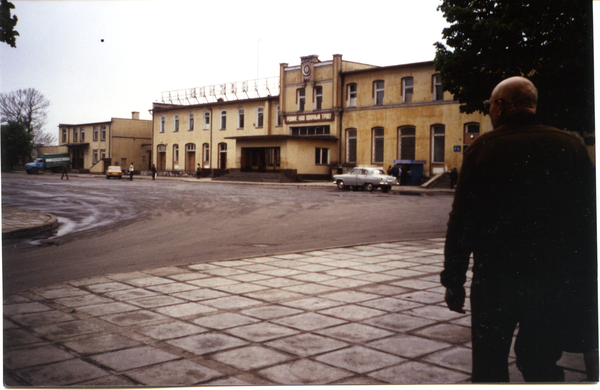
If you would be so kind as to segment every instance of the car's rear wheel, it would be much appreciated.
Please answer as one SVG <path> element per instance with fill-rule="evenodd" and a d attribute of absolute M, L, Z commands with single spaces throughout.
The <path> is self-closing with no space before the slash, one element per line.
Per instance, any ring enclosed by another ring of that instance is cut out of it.
<path fill-rule="evenodd" d="M 371 192 L 374 191 L 375 188 L 373 184 L 371 183 L 367 183 L 365 186 L 365 188 L 366 190 Z"/>
<path fill-rule="evenodd" d="M 347 189 L 346 188 L 345 184 L 343 180 L 338 180 L 337 185 L 338 189 L 343 190 Z"/>

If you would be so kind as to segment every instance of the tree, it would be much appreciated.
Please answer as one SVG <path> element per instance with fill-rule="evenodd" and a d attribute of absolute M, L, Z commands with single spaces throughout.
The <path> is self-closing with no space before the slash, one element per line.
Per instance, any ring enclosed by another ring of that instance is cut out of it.
<path fill-rule="evenodd" d="M 34 143 L 36 147 L 46 145 L 50 142 L 55 141 L 54 137 L 43 132 L 43 128 L 47 121 L 47 109 L 51 103 L 40 92 L 33 88 L 29 88 L 0 94 L 0 118 L 3 123 L 12 121 L 20 123 L 25 127 L 26 131 L 34 136 Z"/>
<path fill-rule="evenodd" d="M 19 164 L 21 159 L 31 154 L 33 135 L 28 133 L 23 125 L 17 122 L 12 121 L 7 124 L 1 126 L 1 149 L 2 169 L 3 171 L 12 170 L 13 166 Z"/>
<path fill-rule="evenodd" d="M 14 5 L 6 0 L 2 0 L 0 6 L 0 41 L 4 42 L 11 46 L 11 47 L 16 48 L 16 36 L 20 36 L 18 32 L 14 30 L 15 25 L 16 26 L 18 19 L 15 15 L 11 16 L 11 9 L 15 9 Z"/>
<path fill-rule="evenodd" d="M 441 33 L 447 44 L 436 42 L 435 68 L 440 72 L 444 90 L 451 92 L 461 104 L 460 111 L 467 113 L 478 111 L 484 112 L 483 101 L 489 97 L 493 88 L 503 79 L 513 76 L 525 76 L 535 84 L 539 92 L 538 115 L 543 123 L 583 134 L 594 134 L 594 124 L 592 0 L 521 0 L 517 1 L 469 0 L 445 0 L 438 8 L 451 25 Z"/>

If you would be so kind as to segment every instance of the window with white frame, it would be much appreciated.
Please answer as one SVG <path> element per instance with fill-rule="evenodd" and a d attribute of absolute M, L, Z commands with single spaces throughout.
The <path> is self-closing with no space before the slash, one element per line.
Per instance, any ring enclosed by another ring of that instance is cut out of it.
<path fill-rule="evenodd" d="M 374 105 L 383 105 L 384 91 L 384 81 L 380 80 L 373 82 L 373 89 Z"/>
<path fill-rule="evenodd" d="M 348 87 L 347 96 L 347 107 L 356 107 L 357 95 L 357 84 L 355 83 L 350 83 L 352 84 L 348 84 L 347 89 Z"/>
<path fill-rule="evenodd" d="M 160 132 L 163 133 L 165 132 L 165 128 L 166 118 L 165 116 L 161 116 L 160 121 Z"/>
<path fill-rule="evenodd" d="M 188 125 L 188 129 L 189 131 L 193 131 L 194 129 L 194 114 L 192 113 L 189 114 Z"/>
<path fill-rule="evenodd" d="M 322 108 L 323 94 L 323 90 L 322 86 L 316 86 L 313 91 L 314 95 L 313 99 L 314 103 L 314 109 L 319 110 L 323 109 Z"/>
<path fill-rule="evenodd" d="M 433 125 L 431 129 L 432 129 L 432 163 L 444 163 L 445 157 L 445 125 Z"/>
<path fill-rule="evenodd" d="M 238 129 L 243 129 L 244 127 L 244 110 L 245 109 L 241 108 L 239 109 L 238 110 L 238 126 L 237 124 Z"/>
<path fill-rule="evenodd" d="M 93 164 L 96 164 L 99 160 L 98 161 L 99 155 L 99 154 L 97 149 L 96 149 L 94 150 L 93 151 Z"/>
<path fill-rule="evenodd" d="M 176 144 L 174 145 L 173 146 L 173 162 L 176 163 L 179 161 L 179 148 L 177 144 Z"/>
<path fill-rule="evenodd" d="M 104 149 L 100 150 L 100 157 L 101 159 L 105 159 L 106 157 L 106 153 Z"/>
<path fill-rule="evenodd" d="M 98 141 L 98 135 L 99 129 L 96 125 L 93 129 L 93 141 Z"/>
<path fill-rule="evenodd" d="M 346 132 L 346 163 L 356 163 L 357 159 L 357 129 L 348 129 Z"/>
<path fill-rule="evenodd" d="M 204 130 L 208 130 L 210 126 L 210 113 L 208 112 L 204 112 L 204 117 L 203 128 Z"/>
<path fill-rule="evenodd" d="M 85 142 L 85 130 L 82 126 L 82 128 L 80 128 L 80 142 Z"/>
<path fill-rule="evenodd" d="M 413 92 L 413 77 L 406 77 L 402 79 L 402 102 L 405 103 L 410 103 L 412 102 Z"/>
<path fill-rule="evenodd" d="M 296 99 L 297 101 L 297 111 L 304 111 L 305 107 L 305 88 L 301 88 L 297 89 Z"/>
<path fill-rule="evenodd" d="M 67 143 L 67 138 L 68 130 L 65 128 L 63 128 L 62 131 L 62 143 Z"/>
<path fill-rule="evenodd" d="M 432 76 L 432 85 L 433 99 L 434 101 L 438 101 L 443 100 L 443 95 L 441 78 L 442 77 L 438 74 Z"/>
<path fill-rule="evenodd" d="M 186 144 L 186 152 L 195 152 L 196 150 L 195 144 L 193 143 L 189 143 L 191 144 Z"/>
<path fill-rule="evenodd" d="M 227 114 L 226 110 L 222 110 L 220 113 L 220 130 L 225 130 L 226 128 L 226 120 Z"/>
<path fill-rule="evenodd" d="M 399 142 L 398 148 L 399 154 L 399 159 L 410 160 L 415 160 L 416 142 L 416 131 L 415 127 L 409 126 L 404 126 L 399 128 L 398 140 Z"/>
<path fill-rule="evenodd" d="M 316 148 L 315 151 L 315 164 L 318 165 L 325 165 L 329 164 L 329 149 L 327 148 Z"/>
<path fill-rule="evenodd" d="M 208 143 L 204 143 L 203 146 L 203 161 L 204 163 L 208 163 L 209 161 L 210 152 L 209 151 L 209 145 Z"/>
<path fill-rule="evenodd" d="M 468 136 L 474 135 L 473 136 L 479 135 L 480 131 L 480 127 L 479 123 L 468 123 L 466 124 L 465 125 L 465 134 Z"/>
<path fill-rule="evenodd" d="M 107 140 L 106 139 L 106 126 L 102 126 L 101 131 L 101 141 Z"/>
<path fill-rule="evenodd" d="M 264 121 L 264 108 L 262 107 L 258 107 L 257 110 L 257 120 L 256 127 L 263 127 Z"/>
<path fill-rule="evenodd" d="M 280 111 L 280 107 L 278 104 L 276 107 L 276 126 L 282 126 L 283 120 L 283 116 Z"/>
<path fill-rule="evenodd" d="M 175 115 L 174 118 L 174 126 L 173 130 L 174 132 L 178 132 L 179 130 L 179 115 Z"/>
<path fill-rule="evenodd" d="M 382 164 L 384 160 L 384 128 L 376 128 L 372 130 L 372 164 Z"/>

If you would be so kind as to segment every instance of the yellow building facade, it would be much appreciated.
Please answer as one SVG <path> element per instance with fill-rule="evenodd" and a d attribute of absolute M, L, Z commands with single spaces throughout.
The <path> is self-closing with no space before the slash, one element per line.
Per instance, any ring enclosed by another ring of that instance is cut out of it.
<path fill-rule="evenodd" d="M 153 160 L 159 171 L 191 174 L 200 163 L 204 175 L 217 175 L 227 172 L 280 172 L 292 178 L 329 179 L 332 174 L 350 169 L 355 166 L 378 166 L 385 169 L 395 163 L 403 163 L 409 170 L 413 163 L 420 165 L 427 177 L 461 166 L 464 149 L 482 133 L 491 130 L 490 121 L 481 114 L 461 114 L 457 104 L 448 93 L 442 92 L 441 81 L 431 62 L 382 67 L 343 60 L 341 55 L 333 55 L 332 60 L 322 61 L 315 55 L 301 57 L 298 65 L 280 64 L 280 73 L 274 84 L 261 86 L 259 81 L 227 84 L 163 93 L 163 101 L 153 105 Z M 251 95 L 253 88 L 258 94 Z"/>
<path fill-rule="evenodd" d="M 136 170 L 149 170 L 152 159 L 152 120 L 139 120 L 139 112 L 132 112 L 132 119 L 118 118 L 113 118 L 109 121 L 79 124 L 59 124 L 59 147 L 66 148 L 71 156 L 71 169 L 87 171 L 94 173 L 104 173 L 108 165 L 120 165 L 127 169 L 132 162 Z"/>

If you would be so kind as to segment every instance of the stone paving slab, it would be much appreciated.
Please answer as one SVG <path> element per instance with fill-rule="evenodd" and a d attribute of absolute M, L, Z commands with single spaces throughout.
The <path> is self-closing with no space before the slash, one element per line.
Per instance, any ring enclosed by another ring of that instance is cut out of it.
<path fill-rule="evenodd" d="M 469 383 L 471 367 L 470 317 L 468 302 L 466 314 L 452 313 L 445 307 L 439 275 L 443 262 L 443 238 L 355 246 L 136 271 L 83 279 L 4 296 L 4 385 L 9 386 L 150 386 L 235 385 L 416 384 Z M 559 364 L 565 368 L 567 381 L 578 382 L 585 379 L 582 355 L 565 353 Z M 523 382 L 511 351 L 510 372 L 512 382 Z"/>

